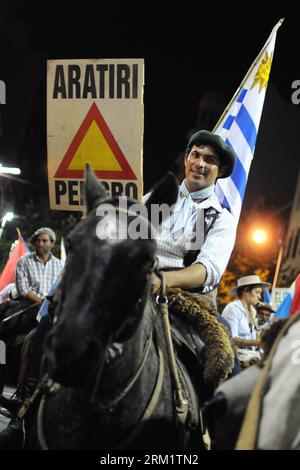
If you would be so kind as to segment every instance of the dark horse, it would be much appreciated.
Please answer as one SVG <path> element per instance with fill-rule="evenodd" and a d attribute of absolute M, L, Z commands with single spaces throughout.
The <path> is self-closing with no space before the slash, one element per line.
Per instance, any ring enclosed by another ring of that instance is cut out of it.
<path fill-rule="evenodd" d="M 189 375 L 181 363 L 179 375 L 184 397 L 189 403 L 184 428 L 179 422 L 174 401 L 174 386 L 169 364 L 162 322 L 154 297 L 150 293 L 151 281 L 156 251 L 156 241 L 148 237 L 133 240 L 127 236 L 130 224 L 138 223 L 148 234 L 152 224 L 142 215 L 138 218 L 132 208 L 135 201 L 126 201 L 126 209 L 116 209 L 116 218 L 99 214 L 99 209 L 107 207 L 119 208 L 119 198 L 107 199 L 104 189 L 88 167 L 86 178 L 86 215 L 68 237 L 68 259 L 60 290 L 57 296 L 56 314 L 53 327 L 46 340 L 46 359 L 49 375 L 60 387 L 55 386 L 41 400 L 27 443 L 26 448 L 39 447 L 54 449 L 201 449 L 205 447 L 203 443 L 197 393 Z M 153 191 L 147 205 L 164 202 L 171 205 L 177 198 L 177 182 L 170 173 Z M 111 237 L 117 231 L 125 236 Z"/>

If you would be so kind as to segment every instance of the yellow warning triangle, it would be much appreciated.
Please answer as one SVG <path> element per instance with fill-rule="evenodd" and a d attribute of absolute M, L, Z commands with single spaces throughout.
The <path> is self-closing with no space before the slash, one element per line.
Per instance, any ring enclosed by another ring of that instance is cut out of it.
<path fill-rule="evenodd" d="M 69 170 L 80 170 L 84 168 L 87 161 L 89 161 L 94 170 L 104 170 L 119 171 L 122 169 L 97 124 L 94 120 L 90 126 L 86 134 L 74 155 L 68 167 Z"/>
<path fill-rule="evenodd" d="M 56 171 L 55 178 L 78 178 L 83 179 L 85 165 L 88 161 L 96 173 L 97 178 L 101 179 L 136 180 L 137 178 L 102 115 L 95 102 L 93 103 L 74 137 Z"/>

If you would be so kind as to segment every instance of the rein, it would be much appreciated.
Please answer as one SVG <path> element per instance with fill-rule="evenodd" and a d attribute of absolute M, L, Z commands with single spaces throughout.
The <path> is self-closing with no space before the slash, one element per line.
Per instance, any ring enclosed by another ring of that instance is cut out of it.
<path fill-rule="evenodd" d="M 34 304 L 30 305 L 27 307 L 18 311 L 3 319 L 1 323 L 5 324 L 7 322 L 14 318 L 18 317 L 24 313 L 25 312 L 29 310 L 38 305 L 40 305 L 37 303 L 32 303 Z"/>
<path fill-rule="evenodd" d="M 143 369 L 147 359 L 151 347 L 152 339 L 152 330 L 151 333 L 147 340 L 147 342 L 145 348 L 145 352 L 141 362 L 135 374 L 128 384 L 120 394 L 116 398 L 105 403 L 105 406 L 112 408 L 116 407 L 116 406 L 128 393 L 134 385 L 138 379 Z"/>
<path fill-rule="evenodd" d="M 171 380 L 174 390 L 174 397 L 175 407 L 182 446 L 184 448 L 185 441 L 184 437 L 188 411 L 188 402 L 184 396 L 183 389 L 180 381 L 178 369 L 175 357 L 173 341 L 172 337 L 169 317 L 168 300 L 166 293 L 166 285 L 165 274 L 157 269 L 155 269 L 155 274 L 161 279 L 161 294 L 157 296 L 156 301 L 162 317 L 164 333 L 166 341 L 169 364 L 172 380 Z"/>
<path fill-rule="evenodd" d="M 151 416 L 157 405 L 160 394 L 162 388 L 164 377 L 164 361 L 162 352 L 158 346 L 159 368 L 155 388 L 152 394 L 151 399 L 146 408 L 143 414 L 133 430 L 129 435 L 129 436 L 122 441 L 118 443 L 118 445 L 114 448 L 117 450 L 121 450 L 125 448 L 134 440 L 141 430 L 144 424 Z"/>

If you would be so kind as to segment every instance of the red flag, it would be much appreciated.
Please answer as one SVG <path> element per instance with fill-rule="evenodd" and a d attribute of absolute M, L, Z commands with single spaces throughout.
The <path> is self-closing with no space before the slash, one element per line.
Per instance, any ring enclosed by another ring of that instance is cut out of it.
<path fill-rule="evenodd" d="M 300 312 L 300 274 L 299 274 L 296 279 L 295 282 L 295 289 L 291 307 L 290 312 L 290 316 L 292 316 Z"/>
<path fill-rule="evenodd" d="M 24 255 L 28 252 L 28 249 L 19 230 L 17 228 L 18 236 L 18 242 L 12 252 L 0 276 L 0 292 L 7 284 L 15 282 L 15 272 L 17 263 L 20 257 Z"/>

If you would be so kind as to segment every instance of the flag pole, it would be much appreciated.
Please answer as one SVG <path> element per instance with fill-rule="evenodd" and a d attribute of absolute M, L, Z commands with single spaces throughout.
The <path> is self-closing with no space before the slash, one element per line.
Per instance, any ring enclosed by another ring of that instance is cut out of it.
<path fill-rule="evenodd" d="M 272 286 L 272 295 L 273 297 L 274 289 L 276 288 L 279 272 L 282 259 L 283 253 L 283 245 L 282 240 L 280 246 L 280 247 L 277 259 L 276 267 L 273 281 Z"/>
<path fill-rule="evenodd" d="M 224 117 L 240 92 L 252 71 L 257 64 L 263 54 L 275 32 L 277 32 L 277 31 L 282 24 L 285 18 L 281 18 L 277 24 L 276 24 L 267 40 L 265 44 L 252 64 L 249 69 L 241 83 L 236 91 L 227 107 L 225 109 L 221 116 L 214 127 L 212 131 L 213 133 L 216 130 L 222 121 Z"/>

